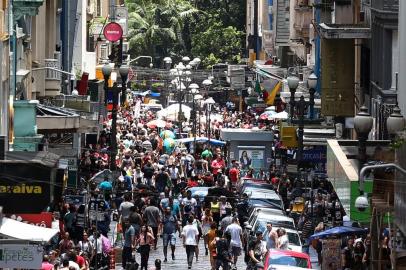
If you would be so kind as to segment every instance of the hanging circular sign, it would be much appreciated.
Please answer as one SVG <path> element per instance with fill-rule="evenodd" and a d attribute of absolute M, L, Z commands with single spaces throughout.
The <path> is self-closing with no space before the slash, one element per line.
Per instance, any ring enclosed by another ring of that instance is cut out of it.
<path fill-rule="evenodd" d="M 111 42 L 115 42 L 121 39 L 123 35 L 123 30 L 121 26 L 117 23 L 113 22 L 109 22 L 104 28 L 103 33 L 106 39 Z"/>

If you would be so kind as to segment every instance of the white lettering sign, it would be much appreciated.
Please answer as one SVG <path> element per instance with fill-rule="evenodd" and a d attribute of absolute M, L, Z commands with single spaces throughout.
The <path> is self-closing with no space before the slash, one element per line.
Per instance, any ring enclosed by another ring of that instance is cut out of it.
<path fill-rule="evenodd" d="M 43 252 L 43 248 L 40 246 L 27 245 L 5 244 L 0 244 L 0 267 L 3 268 L 41 269 L 42 260 Z"/>

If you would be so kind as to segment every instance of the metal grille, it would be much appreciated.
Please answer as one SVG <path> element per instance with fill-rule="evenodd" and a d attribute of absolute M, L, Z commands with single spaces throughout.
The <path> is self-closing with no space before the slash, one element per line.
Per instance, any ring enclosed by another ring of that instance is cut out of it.
<path fill-rule="evenodd" d="M 390 104 L 383 102 L 381 97 L 379 96 L 376 98 L 372 98 L 372 107 L 371 114 L 374 118 L 375 119 L 374 128 L 375 132 L 374 135 L 374 139 L 377 140 L 383 140 L 388 138 L 388 134 L 386 126 L 386 121 L 387 119 L 393 111 L 393 108 L 397 105 L 395 104 Z"/>

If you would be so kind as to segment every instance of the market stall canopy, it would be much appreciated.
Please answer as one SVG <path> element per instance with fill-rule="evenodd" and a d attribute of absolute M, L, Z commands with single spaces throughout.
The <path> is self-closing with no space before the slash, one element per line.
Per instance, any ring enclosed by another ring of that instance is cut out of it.
<path fill-rule="evenodd" d="M 368 231 L 367 229 L 355 227 L 341 226 L 337 227 L 334 227 L 330 229 L 314 234 L 309 238 L 310 241 L 314 239 L 321 239 L 337 235 L 341 236 L 354 235 L 366 234 Z"/>
<path fill-rule="evenodd" d="M 29 224 L 14 220 L 9 218 L 3 217 L 1 222 L 0 229 L 0 236 L 7 238 L 14 239 L 26 240 L 36 242 L 41 242 L 45 243 L 50 241 L 52 237 L 59 233 L 59 230 L 55 229 L 46 228 Z"/>
<path fill-rule="evenodd" d="M 179 104 L 177 103 L 178 104 L 173 104 L 164 109 L 157 112 L 158 119 L 159 118 L 165 118 L 174 121 L 178 119 L 179 109 Z M 192 109 L 191 108 L 187 106 L 182 104 L 181 106 L 183 115 L 188 119 L 190 118 L 190 113 Z"/>
<path fill-rule="evenodd" d="M 209 139 L 206 137 L 196 137 L 196 142 L 203 143 L 209 142 L 210 144 L 215 145 L 222 146 L 226 145 L 226 142 L 214 139 L 210 139 L 210 142 Z M 193 143 L 195 140 L 194 136 L 189 138 L 185 138 L 176 140 L 176 142 L 181 143 L 185 143 L 183 144 L 189 143 Z"/>

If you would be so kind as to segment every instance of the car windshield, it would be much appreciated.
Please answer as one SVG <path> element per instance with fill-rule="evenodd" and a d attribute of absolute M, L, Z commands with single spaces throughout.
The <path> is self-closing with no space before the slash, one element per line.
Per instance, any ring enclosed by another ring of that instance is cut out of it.
<path fill-rule="evenodd" d="M 275 200 L 265 199 L 256 198 L 254 199 L 249 199 L 249 204 L 255 206 L 270 206 L 274 207 L 278 209 L 282 209 L 282 208 L 281 204 L 279 200 Z"/>
<path fill-rule="evenodd" d="M 294 257 L 282 254 L 276 254 L 268 257 L 268 263 L 270 266 L 275 265 L 282 265 L 299 267 L 304 268 L 308 268 L 308 264 L 307 259 L 303 258 Z"/>
<path fill-rule="evenodd" d="M 258 219 L 256 225 L 254 229 L 256 229 L 253 231 L 257 231 L 260 230 L 261 232 L 265 231 L 267 222 L 271 220 L 274 225 L 274 226 L 283 227 L 283 225 L 286 225 L 286 227 L 290 227 L 292 226 L 292 222 L 288 221 L 275 221 L 268 219 Z M 288 233 L 289 244 L 290 243 L 295 244 L 295 243 L 300 240 L 297 239 L 296 242 L 294 241 L 292 243 Z M 293 240 L 295 239 L 291 239 Z M 299 245 L 298 243 L 297 245 Z"/>

